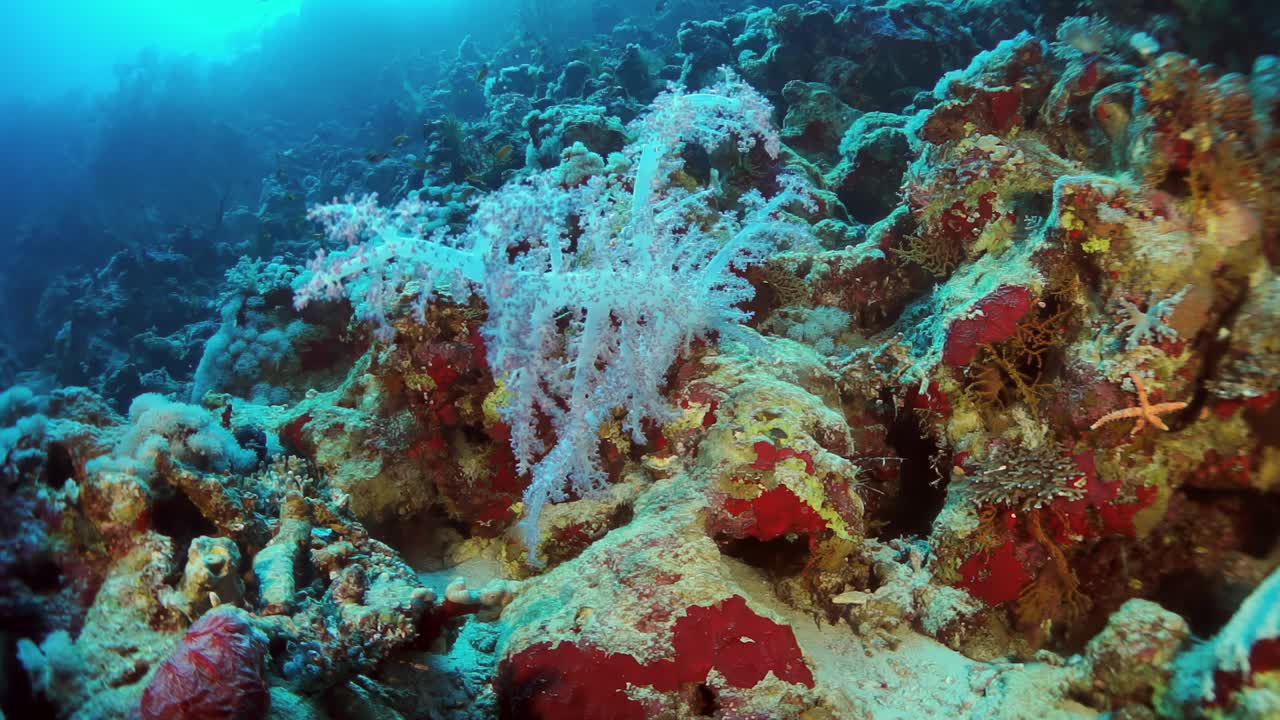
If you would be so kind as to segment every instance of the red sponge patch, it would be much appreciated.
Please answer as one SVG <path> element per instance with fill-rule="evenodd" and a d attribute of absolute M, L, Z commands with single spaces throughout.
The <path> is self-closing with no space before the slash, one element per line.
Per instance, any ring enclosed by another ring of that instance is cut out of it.
<path fill-rule="evenodd" d="M 689 608 L 686 615 L 677 621 L 673 641 L 680 678 L 685 681 L 702 681 L 712 669 L 718 670 L 732 686 L 742 688 L 755 687 L 770 671 L 783 681 L 814 687 L 814 680 L 790 627 L 776 623 L 753 612 L 742 597 L 735 595 L 713 606 Z"/>
<path fill-rule="evenodd" d="M 992 606 L 1015 600 L 1032 579 L 1019 558 L 1016 545 L 1012 539 L 996 549 L 981 551 L 973 555 L 957 569 L 962 578 L 957 585 Z"/>
<path fill-rule="evenodd" d="M 650 687 L 662 693 L 673 693 L 684 685 L 704 682 L 712 669 L 717 670 L 732 687 L 752 688 L 770 672 L 784 681 L 813 687 L 814 681 L 791 629 L 754 613 L 741 596 L 733 596 L 712 606 L 691 606 L 675 625 L 670 658 L 643 664 L 632 656 L 572 643 L 540 643 L 527 648 L 503 662 L 497 685 L 502 696 L 502 717 L 543 720 L 644 720 L 652 715 L 649 708 L 626 695 L 629 686 Z"/>
<path fill-rule="evenodd" d="M 971 317 L 955 320 L 951 324 L 942 359 L 943 364 L 953 367 L 966 367 L 976 358 L 980 346 L 1005 340 L 1013 336 L 1019 322 L 1031 309 L 1033 302 L 1032 292 L 1024 287 L 1002 285 L 975 305 Z"/>
<path fill-rule="evenodd" d="M 785 486 L 779 486 L 762 492 L 759 496 L 751 500 L 732 498 L 725 501 L 725 509 L 735 516 L 751 512 L 756 522 L 743 534 L 764 541 L 771 540 L 791 532 L 812 537 L 819 535 L 827 526 L 826 521 L 809 505 L 803 501 Z"/>

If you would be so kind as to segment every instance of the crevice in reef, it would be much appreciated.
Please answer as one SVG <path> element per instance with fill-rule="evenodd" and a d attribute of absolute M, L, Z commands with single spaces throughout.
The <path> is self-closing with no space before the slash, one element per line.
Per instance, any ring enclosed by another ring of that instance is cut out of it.
<path fill-rule="evenodd" d="M 1196 340 L 1204 359 L 1195 383 L 1193 397 L 1177 421 L 1178 426 L 1191 419 L 1198 417 L 1208 400 L 1208 380 L 1215 377 L 1222 359 L 1231 347 L 1231 334 L 1219 332 L 1224 328 L 1229 330 L 1234 326 L 1237 315 L 1248 297 L 1247 283 L 1243 283 L 1236 287 L 1231 287 L 1235 291 L 1234 295 L 1225 299 L 1225 305 L 1217 325 L 1206 329 Z"/>
<path fill-rule="evenodd" d="M 46 595 L 57 591 L 62 585 L 62 571 L 55 561 L 47 555 L 40 555 L 29 559 L 17 566 L 15 570 L 15 578 L 21 581 L 32 592 L 38 595 Z"/>
<path fill-rule="evenodd" d="M 1201 504 L 1229 504 L 1233 524 L 1231 529 L 1235 548 L 1255 559 L 1271 558 L 1280 548 L 1280 525 L 1275 521 L 1280 515 L 1280 495 L 1249 489 L 1211 489 L 1188 487 L 1181 490 L 1191 501 Z"/>
<path fill-rule="evenodd" d="M 801 572 L 809 559 L 809 547 L 806 538 L 785 536 L 766 541 L 753 538 L 730 539 L 720 542 L 723 554 L 736 559 L 760 571 L 771 579 L 795 576 Z"/>
<path fill-rule="evenodd" d="M 1253 432 L 1257 435 L 1261 447 L 1280 447 L 1280 404 L 1275 404 L 1263 410 L 1255 410 L 1249 407 L 1245 411 L 1245 418 Z"/>
<path fill-rule="evenodd" d="M 207 520 L 187 495 L 180 491 L 174 490 L 167 496 L 156 501 L 153 511 L 153 526 L 156 531 L 173 539 L 176 550 L 183 558 L 192 540 L 199 536 L 215 536 L 219 534 L 217 526 Z"/>
<path fill-rule="evenodd" d="M 888 508 L 885 525 L 878 537 L 883 540 L 911 536 L 923 537 L 929 535 L 934 521 L 943 508 L 950 476 L 950 464 L 934 439 L 925 432 L 916 414 L 912 410 L 902 409 L 888 426 L 887 443 L 899 457 L 897 491 Z"/>
<path fill-rule="evenodd" d="M 48 485 L 55 487 L 61 487 L 67 480 L 76 478 L 75 462 L 68 448 L 62 443 L 55 442 L 50 444 L 47 453 L 47 460 L 42 475 L 42 480 Z"/>
<path fill-rule="evenodd" d="M 396 519 L 388 522 L 368 525 L 370 535 L 396 551 L 408 565 L 419 571 L 435 570 L 441 557 L 445 556 L 445 548 L 458 543 L 471 535 L 464 524 L 453 519 L 441 507 L 422 512 L 411 519 Z"/>
<path fill-rule="evenodd" d="M 1251 489 L 1220 489 L 1184 488 L 1179 491 L 1193 505 L 1201 509 L 1195 516 L 1206 518 L 1203 522 L 1213 522 L 1212 517 L 1230 518 L 1230 524 L 1214 531 L 1214 536 L 1220 536 L 1223 546 L 1212 550 L 1230 562 L 1216 560 L 1211 563 L 1182 564 L 1158 578 L 1148 598 L 1185 617 L 1193 630 L 1200 637 L 1209 637 L 1222 628 L 1266 574 L 1274 569 L 1280 544 L 1280 529 L 1273 519 L 1280 515 L 1280 496 Z"/>
<path fill-rule="evenodd" d="M 690 711 L 694 717 L 715 717 L 720 709 L 718 700 L 714 691 L 704 683 L 699 683 L 692 690 Z"/>
<path fill-rule="evenodd" d="M 1178 571 L 1162 578 L 1151 599 L 1163 607 L 1180 615 L 1186 619 L 1192 630 L 1198 637 L 1210 637 L 1223 627 L 1251 589 L 1236 587 L 1223 583 L 1221 578 L 1191 569 Z"/>

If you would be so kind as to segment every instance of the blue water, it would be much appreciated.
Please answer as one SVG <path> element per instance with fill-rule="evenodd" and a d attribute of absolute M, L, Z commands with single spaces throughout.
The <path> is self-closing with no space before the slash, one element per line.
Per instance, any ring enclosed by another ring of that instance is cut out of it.
<path fill-rule="evenodd" d="M 609 26 L 620 15 L 597 3 L 557 3 L 492 0 L 453 1 L 239 0 L 190 2 L 63 0 L 49 3 L 16 3 L 0 33 L 0 159 L 0 233 L 5 251 L 0 256 L 0 385 L 11 384 L 19 371 L 37 371 L 26 383 L 84 383 L 104 390 L 104 365 L 128 361 L 127 337 L 103 338 L 94 359 L 49 359 L 58 334 L 73 321 L 77 334 L 106 319 L 75 314 L 76 288 L 122 250 L 147 251 L 184 234 L 197 248 L 195 277 L 174 279 L 193 295 L 178 301 L 194 307 L 210 301 L 217 279 L 242 255 L 269 257 L 289 250 L 263 241 L 258 214 L 263 185 L 278 168 L 282 154 L 297 155 L 307 142 L 347 146 L 357 154 L 385 150 L 398 135 L 410 134 L 420 155 L 425 111 L 421 104 L 466 36 L 484 53 L 523 38 L 544 44 L 575 43 Z M 107 310 L 121 322 L 166 335 L 198 319 L 194 314 L 127 303 Z M 432 106 L 437 115 L 452 109 L 443 97 Z M 244 221 L 231 228 L 225 223 L 235 210 Z M 127 402 L 128 391 L 107 393 Z M 195 370 L 187 359 L 179 374 Z"/>

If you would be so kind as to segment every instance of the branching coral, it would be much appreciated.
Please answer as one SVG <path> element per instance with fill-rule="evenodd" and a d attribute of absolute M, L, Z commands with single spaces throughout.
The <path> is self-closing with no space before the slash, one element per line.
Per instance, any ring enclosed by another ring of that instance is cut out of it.
<path fill-rule="evenodd" d="M 1026 514 L 1026 524 L 1029 534 L 1049 555 L 1050 563 L 1044 567 L 1034 581 L 1022 591 L 1014 611 L 1019 623 L 1023 628 L 1044 627 L 1044 623 L 1059 620 L 1069 622 L 1079 618 L 1089 609 L 1091 602 L 1079 589 L 1080 583 L 1066 556 L 1058 544 L 1044 528 L 1041 517 L 1044 511 L 1034 511 Z"/>
<path fill-rule="evenodd" d="M 1069 309 L 1064 306 L 1046 316 L 1041 313 L 1032 313 L 1019 322 L 1012 336 L 1004 342 L 984 344 L 976 362 L 970 370 L 967 389 L 994 405 L 1004 405 L 1006 390 L 1011 389 L 1034 413 L 1052 386 L 1041 380 L 1049 352 L 1062 344 L 1069 317 Z"/>
<path fill-rule="evenodd" d="M 1123 297 L 1118 300 L 1126 316 L 1116 327 L 1117 331 L 1129 327 L 1124 349 L 1131 351 L 1137 348 L 1144 340 L 1160 338 L 1174 340 L 1178 339 L 1178 333 L 1167 324 L 1167 320 L 1192 287 L 1188 285 L 1170 297 L 1157 301 L 1155 291 L 1151 294 L 1145 311 L 1139 309 L 1137 305 Z"/>
<path fill-rule="evenodd" d="M 902 260 L 916 264 L 936 277 L 942 278 L 948 275 L 964 261 L 966 254 L 963 244 L 946 235 L 935 233 L 926 233 L 910 236 L 906 249 L 894 248 L 893 252 Z"/>
<path fill-rule="evenodd" d="M 1046 444 L 1036 447 L 1002 444 L 994 446 L 983 468 L 969 479 L 971 499 L 979 506 L 1001 506 L 1017 511 L 1027 511 L 1043 507 L 1059 499 L 1076 500 L 1084 496 L 1083 474 L 1061 447 L 1053 444 Z"/>
<path fill-rule="evenodd" d="M 993 447 L 982 468 L 970 480 L 970 497 L 985 513 L 986 523 L 995 519 L 989 508 L 1000 508 L 1011 512 L 1013 518 L 1020 518 L 1027 534 L 1047 555 L 1048 561 L 1033 581 L 1020 592 L 1014 610 L 1019 626 L 1028 629 L 1041 627 L 1044 621 L 1076 619 L 1088 610 L 1090 600 L 1079 591 L 1079 580 L 1053 531 L 1045 528 L 1048 523 L 1062 525 L 1061 504 L 1079 501 L 1086 496 L 1087 477 L 1064 448 L 1051 441 L 1037 446 L 999 444 Z"/>

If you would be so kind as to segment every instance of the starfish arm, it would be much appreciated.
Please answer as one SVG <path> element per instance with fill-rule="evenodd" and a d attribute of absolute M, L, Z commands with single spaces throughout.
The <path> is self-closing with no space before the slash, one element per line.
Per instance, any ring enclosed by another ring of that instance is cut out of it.
<path fill-rule="evenodd" d="M 1145 407 L 1148 405 L 1148 398 L 1145 386 L 1140 377 L 1135 372 L 1130 372 L 1129 375 L 1135 387 L 1137 393 L 1140 406 Z"/>
<path fill-rule="evenodd" d="M 1130 433 L 1130 436 L 1135 436 L 1146 426 L 1147 418 L 1142 416 L 1139 416 L 1135 423 L 1133 428 Z"/>
<path fill-rule="evenodd" d="M 1142 413 L 1142 408 L 1126 408 L 1108 413 L 1099 418 L 1091 427 L 1091 429 L 1096 429 L 1108 423 L 1123 419 L 1130 418 L 1141 417 Z"/>
<path fill-rule="evenodd" d="M 1167 431 L 1168 427 L 1159 415 L 1178 411 L 1188 406 L 1186 402 L 1165 402 L 1152 405 L 1149 400 L 1145 386 L 1141 379 L 1136 373 L 1130 372 L 1129 376 L 1133 382 L 1138 398 L 1139 406 L 1127 408 L 1108 413 L 1099 418 L 1089 429 L 1095 430 L 1104 425 L 1117 420 L 1128 418 L 1135 418 L 1135 423 L 1129 435 L 1136 435 L 1145 428 L 1148 422 L 1159 429 Z"/>

